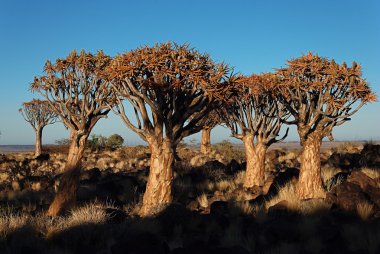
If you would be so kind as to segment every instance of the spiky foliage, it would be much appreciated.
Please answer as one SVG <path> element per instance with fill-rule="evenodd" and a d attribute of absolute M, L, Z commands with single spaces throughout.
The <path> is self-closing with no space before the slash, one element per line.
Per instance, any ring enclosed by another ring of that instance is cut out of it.
<path fill-rule="evenodd" d="M 41 100 L 37 99 L 33 99 L 33 100 L 29 102 L 25 102 L 22 104 L 22 108 L 19 109 L 19 111 L 23 117 L 33 128 L 36 131 L 41 128 L 43 128 L 48 125 L 53 124 L 59 120 L 57 113 L 54 112 L 51 107 L 49 103 L 46 101 Z"/>
<path fill-rule="evenodd" d="M 153 47 L 143 47 L 117 56 L 108 70 L 113 81 L 113 87 L 118 97 L 119 103 L 116 109 L 116 113 L 121 116 L 127 126 L 137 133 L 142 139 L 146 140 L 147 136 L 163 137 L 164 135 L 177 144 L 183 138 L 199 131 L 203 127 L 197 124 L 210 110 L 209 104 L 215 100 L 222 100 L 229 87 L 226 79 L 230 69 L 224 64 L 217 64 L 213 62 L 209 55 L 200 53 L 186 44 L 180 45 L 170 43 L 158 44 Z M 137 124 L 132 123 L 123 105 L 125 99 L 133 106 Z"/>
<path fill-rule="evenodd" d="M 110 110 L 108 106 L 112 100 L 112 94 L 104 78 L 104 70 L 112 59 L 101 51 L 94 55 L 81 50 L 79 54 L 74 50 L 65 58 L 61 59 L 57 59 L 55 63 L 47 61 L 44 68 L 45 75 L 39 77 L 35 77 L 34 81 L 31 85 L 31 90 L 36 91 L 46 98 L 53 110 L 59 115 L 66 127 L 70 129 L 79 132 L 88 133 L 94 126 L 98 120 L 106 116 Z"/>
<path fill-rule="evenodd" d="M 349 68 L 345 62 L 341 66 L 332 60 L 310 53 L 287 62 L 287 67 L 278 69 L 278 77 L 280 78 L 279 89 L 279 95 L 282 101 L 294 118 L 289 124 L 297 124 L 302 144 L 306 140 L 309 134 L 317 131 L 321 132 L 322 137 L 331 137 L 332 129 L 336 126 L 342 125 L 345 122 L 364 105 L 367 103 L 376 101 L 376 97 L 369 86 L 365 79 L 362 78 L 361 66 L 355 62 Z"/>
<path fill-rule="evenodd" d="M 264 143 L 268 146 L 276 142 L 282 141 L 287 135 L 287 131 L 281 139 L 276 139 L 281 129 L 283 122 L 289 117 L 289 113 L 285 107 L 278 99 L 275 88 L 277 84 L 277 80 L 274 74 L 268 73 L 258 75 L 254 74 L 248 77 L 240 77 L 239 82 L 237 82 L 235 87 L 236 91 L 236 95 L 229 100 L 224 106 L 220 112 L 220 116 L 223 118 L 223 122 L 231 129 L 232 134 L 235 138 L 240 139 L 249 134 L 253 136 L 257 140 Z"/>

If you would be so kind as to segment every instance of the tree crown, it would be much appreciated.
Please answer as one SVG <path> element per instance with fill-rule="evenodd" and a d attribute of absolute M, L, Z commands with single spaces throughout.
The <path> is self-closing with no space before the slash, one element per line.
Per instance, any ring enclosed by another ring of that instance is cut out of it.
<path fill-rule="evenodd" d="M 184 137 L 200 131 L 201 126 L 196 124 L 211 110 L 210 104 L 215 101 L 225 99 L 232 77 L 227 77 L 231 70 L 227 65 L 215 63 L 208 54 L 203 54 L 192 48 L 188 44 L 180 45 L 173 43 L 164 43 L 149 47 L 144 47 L 116 56 L 107 70 L 115 92 L 118 96 L 119 103 L 116 110 L 127 125 L 144 139 L 148 136 L 162 136 L 164 129 L 167 137 L 177 143 Z M 128 100 L 135 110 L 137 125 L 133 124 L 126 115 L 122 102 Z M 150 117 L 148 112 L 152 113 Z M 149 110 L 145 107 L 149 106 Z"/>
<path fill-rule="evenodd" d="M 359 110 L 365 103 L 376 101 L 376 96 L 371 89 L 365 79 L 362 79 L 361 66 L 355 62 L 349 68 L 345 62 L 341 66 L 332 60 L 318 56 L 309 52 L 309 53 L 298 58 L 289 60 L 286 68 L 277 69 L 279 95 L 282 101 L 293 116 L 294 120 L 288 122 L 291 124 L 297 124 L 302 143 L 310 133 L 317 131 L 323 136 L 329 136 L 332 140 L 332 128 L 341 124 L 351 119 L 349 117 Z"/>
<path fill-rule="evenodd" d="M 41 100 L 37 99 L 33 99 L 32 101 L 28 102 L 24 102 L 19 110 L 19 111 L 25 120 L 31 124 L 31 125 L 35 130 L 40 129 L 46 126 L 47 125 L 52 124 L 58 121 L 59 120 L 58 116 L 52 109 L 48 101 Z"/>
<path fill-rule="evenodd" d="M 51 106 L 60 116 L 65 125 L 72 130 L 90 130 L 99 119 L 106 116 L 109 111 L 108 104 L 112 104 L 113 100 L 113 95 L 107 84 L 104 70 L 112 59 L 101 51 L 94 55 L 83 50 L 78 54 L 74 49 L 66 58 L 58 59 L 54 63 L 47 61 L 44 68 L 45 75 L 40 77 L 35 77 L 31 87 L 31 91 L 37 91 L 47 99 Z"/>

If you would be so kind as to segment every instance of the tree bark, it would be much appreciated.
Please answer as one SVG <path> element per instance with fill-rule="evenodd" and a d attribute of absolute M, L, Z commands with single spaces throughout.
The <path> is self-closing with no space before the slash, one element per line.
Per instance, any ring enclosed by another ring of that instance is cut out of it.
<path fill-rule="evenodd" d="M 254 144 L 254 138 L 252 134 L 248 134 L 243 137 L 243 142 L 245 147 L 246 159 L 246 173 L 243 185 L 243 187 L 247 188 L 251 188 L 255 186 L 263 186 L 265 181 L 265 158 L 267 147 L 262 141 L 257 142 L 256 147 Z"/>
<path fill-rule="evenodd" d="M 37 156 L 41 155 L 42 151 L 42 132 L 43 128 L 37 128 L 36 131 L 36 135 L 35 152 L 35 157 L 39 157 Z"/>
<path fill-rule="evenodd" d="M 147 216 L 155 212 L 157 208 L 161 206 L 172 202 L 172 182 L 173 178 L 172 167 L 174 156 L 172 145 L 172 142 L 169 140 L 165 140 L 161 143 L 154 142 L 150 142 L 151 154 L 151 161 L 149 177 L 147 182 L 146 189 L 143 199 L 143 205 L 140 212 L 141 216 Z"/>
<path fill-rule="evenodd" d="M 202 129 L 201 145 L 201 149 L 200 150 L 202 154 L 209 154 L 211 151 L 211 144 L 210 140 L 211 128 L 204 128 L 206 129 Z"/>
<path fill-rule="evenodd" d="M 322 134 L 316 131 L 316 132 L 309 134 L 307 138 L 303 143 L 303 148 L 301 156 L 301 163 L 299 179 L 297 187 L 297 194 L 300 199 L 321 198 L 325 198 L 326 196 L 323 186 L 321 176 L 321 172 L 320 151 L 322 139 Z"/>
<path fill-rule="evenodd" d="M 56 216 L 62 213 L 62 212 L 71 208 L 75 205 L 79 180 L 81 164 L 81 160 L 83 156 L 88 135 L 83 135 L 79 136 L 76 132 L 70 132 L 70 144 L 68 156 L 67 161 L 65 167 L 65 171 L 62 175 L 60 181 L 59 187 L 56 195 L 53 201 L 48 210 L 47 214 L 51 216 Z"/>

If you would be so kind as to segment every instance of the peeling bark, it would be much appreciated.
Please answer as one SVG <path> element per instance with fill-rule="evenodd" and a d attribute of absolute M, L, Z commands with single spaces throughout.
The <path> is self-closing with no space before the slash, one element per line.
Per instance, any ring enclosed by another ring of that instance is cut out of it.
<path fill-rule="evenodd" d="M 48 210 L 47 214 L 50 216 L 56 216 L 60 214 L 65 210 L 69 209 L 75 205 L 76 201 L 77 192 L 79 181 L 81 162 L 83 156 L 88 135 L 77 136 L 79 135 L 74 132 L 70 132 L 70 145 L 67 162 L 65 166 L 65 171 L 61 177 L 59 187 L 56 195 L 53 201 Z"/>
<path fill-rule="evenodd" d="M 263 186 L 265 181 L 265 158 L 267 147 L 264 143 L 259 141 L 255 147 L 254 143 L 254 139 L 253 135 L 249 134 L 243 137 L 243 142 L 245 147 L 246 159 L 247 166 L 246 169 L 246 173 L 243 185 L 246 188 L 251 188 L 255 186 Z"/>
<path fill-rule="evenodd" d="M 149 177 L 147 183 L 146 190 L 144 194 L 143 201 L 143 205 L 140 212 L 141 216 L 146 216 L 152 214 L 155 210 L 161 206 L 172 202 L 172 181 L 173 179 L 172 166 L 174 159 L 174 155 L 172 147 L 170 140 L 166 140 L 160 144 L 155 142 L 154 144 L 150 143 L 151 153 L 151 161 Z"/>
<path fill-rule="evenodd" d="M 35 152 L 35 157 L 39 157 L 37 156 L 41 155 L 42 151 L 42 132 L 43 128 L 37 128 L 36 131 L 36 135 Z"/>
<path fill-rule="evenodd" d="M 326 196 L 323 186 L 321 176 L 321 170 L 320 151 L 322 139 L 322 133 L 316 132 L 308 135 L 303 144 L 303 148 L 301 156 L 301 163 L 299 179 L 297 187 L 297 194 L 300 199 L 321 198 L 325 198 Z"/>
<path fill-rule="evenodd" d="M 202 154 L 209 154 L 211 151 L 211 144 L 210 140 L 211 128 L 206 128 L 202 130 L 201 145 L 201 146 L 200 150 Z"/>

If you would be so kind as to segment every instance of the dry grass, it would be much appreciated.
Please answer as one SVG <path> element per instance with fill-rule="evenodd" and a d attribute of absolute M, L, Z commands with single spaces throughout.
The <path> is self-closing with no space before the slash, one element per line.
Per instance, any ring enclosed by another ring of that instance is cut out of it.
<path fill-rule="evenodd" d="M 237 185 L 243 185 L 246 173 L 245 171 L 241 171 L 237 173 L 236 174 L 234 178 L 234 184 Z"/>
<path fill-rule="evenodd" d="M 324 165 L 321 169 L 321 173 L 323 182 L 326 186 L 328 180 L 329 180 L 338 173 L 342 171 L 341 170 L 340 168 L 333 167 L 329 165 Z"/>
<path fill-rule="evenodd" d="M 362 220 L 368 220 L 372 215 L 374 211 L 374 205 L 368 202 L 363 202 L 358 204 L 357 205 L 357 213 Z"/>
<path fill-rule="evenodd" d="M 280 163 L 293 160 L 297 159 L 299 156 L 299 151 L 297 150 L 285 150 L 286 154 L 282 156 L 280 156 L 279 155 L 278 160 Z"/>
<path fill-rule="evenodd" d="M 296 190 L 295 186 L 291 183 L 289 183 L 284 186 L 279 188 L 278 194 L 270 199 L 265 204 L 266 209 L 268 209 L 278 203 L 284 200 L 288 202 L 289 208 L 291 210 L 299 210 L 300 206 L 300 201 L 297 196 L 295 190 L 296 192 Z"/>
<path fill-rule="evenodd" d="M 236 188 L 236 186 L 233 180 L 223 180 L 216 182 L 215 187 L 217 190 L 222 191 L 228 191 L 232 190 Z"/>
<path fill-rule="evenodd" d="M 265 204 L 266 210 L 278 203 L 284 200 L 287 201 L 288 208 L 290 211 L 294 211 L 306 215 L 312 214 L 323 211 L 326 211 L 330 209 L 330 205 L 326 203 L 323 199 L 319 199 L 304 201 L 301 200 L 297 197 L 295 184 L 289 183 L 284 186 L 280 188 L 278 194 L 270 199 Z"/>
<path fill-rule="evenodd" d="M 26 225 L 28 221 L 29 217 L 27 215 L 14 212 L 11 208 L 6 208 L 0 212 L 0 237 L 2 238 L 16 230 Z"/>
<path fill-rule="evenodd" d="M 204 192 L 203 194 L 197 197 L 197 201 L 198 201 L 201 207 L 206 208 L 207 208 L 209 204 L 207 196 Z"/>
<path fill-rule="evenodd" d="M 68 216 L 52 218 L 44 215 L 45 214 L 39 214 L 35 216 L 30 216 L 13 211 L 11 208 L 4 209 L 0 214 L 0 237 L 3 238 L 18 229 L 25 227 L 30 227 L 36 229 L 42 235 L 48 238 L 56 233 L 63 231 L 74 226 L 90 224 L 100 224 L 104 223 L 112 217 L 112 214 L 106 214 L 106 208 L 114 208 L 112 204 L 107 203 L 103 204 L 104 203 L 93 202 L 77 208 L 71 211 Z"/>

